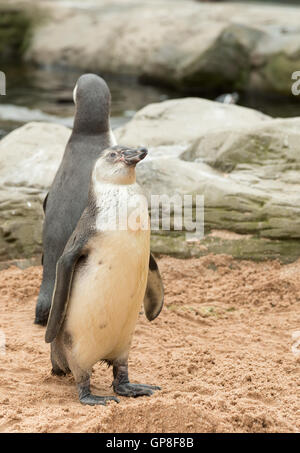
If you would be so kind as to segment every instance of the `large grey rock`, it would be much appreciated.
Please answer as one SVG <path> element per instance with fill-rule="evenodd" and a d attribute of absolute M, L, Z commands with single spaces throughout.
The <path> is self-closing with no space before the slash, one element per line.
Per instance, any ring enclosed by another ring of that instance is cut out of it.
<path fill-rule="evenodd" d="M 45 17 L 33 33 L 33 39 L 26 58 L 36 63 L 46 65 L 57 64 L 70 66 L 98 72 L 105 71 L 118 74 L 132 74 L 136 76 L 162 81 L 171 86 L 192 90 L 199 93 L 209 90 L 256 89 L 290 95 L 292 82 L 291 74 L 300 68 L 300 8 L 287 6 L 239 4 L 235 3 L 205 3 L 186 0 L 159 0 L 142 2 L 138 0 L 103 0 L 99 2 L 94 0 L 87 2 L 39 2 Z M 78 29 L 83 31 L 78 40 Z"/>
<path fill-rule="evenodd" d="M 28 257 L 41 251 L 41 236 L 43 216 L 42 203 L 54 177 L 63 154 L 65 146 L 70 134 L 70 130 L 63 126 L 45 123 L 29 123 L 12 132 L 0 141 L 0 260 L 18 257 Z"/>
<path fill-rule="evenodd" d="M 116 131 L 117 136 L 119 141 L 134 146 L 138 142 L 148 146 L 181 145 L 193 144 L 200 138 L 211 132 L 222 130 L 230 130 L 252 124 L 258 124 L 269 119 L 269 116 L 265 115 L 260 112 L 251 109 L 233 105 L 228 105 L 198 98 L 183 98 L 185 99 L 170 100 L 160 103 L 151 104 L 145 107 L 135 114 L 134 119 L 121 128 Z"/>
<path fill-rule="evenodd" d="M 151 202 L 151 195 L 204 195 L 205 207 L 205 238 L 197 244 L 187 241 L 182 231 L 163 232 L 159 231 L 152 235 L 152 247 L 155 252 L 170 253 L 179 256 L 198 256 L 209 252 L 218 253 L 226 252 L 241 258 L 279 258 L 289 261 L 300 255 L 300 118 L 274 119 L 253 110 L 231 105 L 225 105 L 197 98 L 186 98 L 149 105 L 137 113 L 129 123 L 115 132 L 118 142 L 129 146 L 146 145 L 149 149 L 149 156 L 137 167 L 138 179 L 143 185 Z M 0 259 L 28 257 L 41 250 L 42 202 L 61 160 L 71 130 L 59 125 L 42 123 L 30 123 L 6 136 L 0 143 Z"/>
<path fill-rule="evenodd" d="M 211 226 L 222 227 L 235 231 L 244 233 L 251 232 L 263 237 L 284 238 L 300 238 L 300 232 L 300 125 L 300 117 L 284 120 L 270 120 L 257 125 L 250 125 L 246 128 L 238 128 L 229 132 L 225 131 L 209 134 L 201 138 L 185 152 L 180 157 L 185 160 L 195 162 L 204 163 L 224 177 L 226 181 L 221 184 L 220 200 L 215 198 L 220 183 L 217 182 L 213 197 L 209 189 L 206 198 L 207 215 L 206 220 Z"/>
<path fill-rule="evenodd" d="M 300 235 L 300 118 L 282 119 L 273 119 L 252 110 L 230 105 L 221 105 L 210 101 L 190 98 L 149 105 L 136 114 L 130 122 L 116 132 L 118 142 L 126 144 L 142 143 L 150 147 L 150 156 L 139 166 L 138 177 L 148 192 L 149 200 L 151 194 L 203 194 L 205 201 L 205 225 L 207 234 L 214 230 L 225 230 L 244 235 L 251 235 L 253 247 L 253 256 L 263 256 L 263 249 L 267 257 L 272 256 L 271 249 L 277 257 L 280 251 L 291 256 L 300 255 L 298 240 Z M 172 233 L 166 240 L 160 235 L 153 239 L 153 247 L 163 251 L 167 240 L 169 249 L 180 255 L 191 256 L 194 252 L 184 243 L 184 238 Z M 208 240 L 208 250 L 227 249 L 239 256 L 249 257 L 249 244 L 237 247 L 236 238 L 228 241 L 222 239 L 222 248 L 215 237 Z M 257 242 L 257 238 L 264 238 L 263 242 Z M 247 238 L 243 235 L 239 240 Z"/>

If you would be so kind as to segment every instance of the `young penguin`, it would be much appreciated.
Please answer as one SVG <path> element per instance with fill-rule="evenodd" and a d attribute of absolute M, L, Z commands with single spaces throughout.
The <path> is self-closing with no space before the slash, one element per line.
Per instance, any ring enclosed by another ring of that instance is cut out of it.
<path fill-rule="evenodd" d="M 94 166 L 91 178 L 88 203 L 57 264 L 55 285 L 46 334 L 46 342 L 51 342 L 51 360 L 54 374 L 63 374 L 72 371 L 76 382 L 81 403 L 90 405 L 105 404 L 108 399 L 118 401 L 116 397 L 101 397 L 90 393 L 90 378 L 92 366 L 97 362 L 104 361 L 113 365 L 113 388 L 118 395 L 129 396 L 150 395 L 160 387 L 147 385 L 130 383 L 128 376 L 128 356 L 132 337 L 143 298 L 147 319 L 152 320 L 160 313 L 162 302 L 159 298 L 144 297 L 146 289 L 149 265 L 150 247 L 150 230 L 148 212 L 141 187 L 136 182 L 135 165 L 147 155 L 146 148 L 132 149 L 118 146 L 114 146 L 105 150 Z"/>

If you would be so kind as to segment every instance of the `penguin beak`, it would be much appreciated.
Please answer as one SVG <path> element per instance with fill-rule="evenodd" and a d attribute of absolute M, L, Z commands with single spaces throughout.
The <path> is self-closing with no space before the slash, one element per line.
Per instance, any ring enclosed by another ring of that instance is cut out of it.
<path fill-rule="evenodd" d="M 134 149 L 123 151 L 123 159 L 126 165 L 131 166 L 136 166 L 139 162 L 145 158 L 148 153 L 148 152 L 146 148 L 136 148 L 138 149 Z"/>

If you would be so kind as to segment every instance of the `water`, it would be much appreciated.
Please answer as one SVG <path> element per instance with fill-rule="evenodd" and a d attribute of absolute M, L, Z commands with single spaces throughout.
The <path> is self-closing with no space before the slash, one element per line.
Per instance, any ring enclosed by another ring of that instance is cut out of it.
<path fill-rule="evenodd" d="M 6 73 L 6 96 L 0 96 L 0 133 L 2 137 L 14 129 L 29 121 L 51 121 L 63 124 L 69 127 L 73 125 L 74 106 L 72 94 L 76 81 L 83 71 L 55 69 L 46 70 L 28 66 L 16 66 L 18 67 L 0 68 Z M 101 74 L 107 82 L 110 88 L 112 97 L 111 116 L 111 122 L 113 129 L 128 122 L 137 111 L 149 103 L 157 102 L 176 97 L 176 93 L 169 90 L 140 84 L 132 77 L 118 77 L 110 75 Z"/>
<path fill-rule="evenodd" d="M 41 69 L 29 66 L 15 66 L 7 68 L 1 68 L 6 74 L 6 96 L 0 96 L 0 137 L 4 136 L 9 132 L 29 121 L 51 121 L 71 127 L 73 123 L 74 107 L 72 96 L 73 89 L 79 76 L 81 75 L 81 71 L 60 69 Z M 184 94 L 162 87 L 156 87 L 139 83 L 135 78 L 119 77 L 102 74 L 109 85 L 112 95 L 111 123 L 113 128 L 120 126 L 130 120 L 136 111 L 148 104 L 165 100 L 183 97 Z M 300 116 L 300 96 L 296 98 L 274 97 L 268 98 L 252 94 L 241 94 L 238 104 L 253 108 L 275 117 L 283 117 Z M 211 99 L 223 93 L 216 93 Z"/>

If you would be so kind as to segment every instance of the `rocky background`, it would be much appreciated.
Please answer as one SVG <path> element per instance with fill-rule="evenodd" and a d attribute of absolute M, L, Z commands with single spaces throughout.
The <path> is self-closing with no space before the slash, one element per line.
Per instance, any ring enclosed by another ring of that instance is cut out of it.
<path fill-rule="evenodd" d="M 45 65 L 56 64 L 76 67 L 97 72 L 108 71 L 114 73 L 133 74 L 143 78 L 159 81 L 171 86 L 193 92 L 202 93 L 219 88 L 226 90 L 239 89 L 249 90 L 253 89 L 271 93 L 290 95 L 291 87 L 291 74 L 300 69 L 300 7 L 276 5 L 202 2 L 187 0 L 153 0 L 142 2 L 138 0 L 106 0 L 87 2 L 80 1 L 63 2 L 53 1 L 28 2 L 44 6 L 39 12 L 41 18 L 37 24 L 36 10 L 31 10 L 28 6 L 28 15 L 34 19 L 33 39 L 27 49 L 26 60 Z"/>
<path fill-rule="evenodd" d="M 205 196 L 205 237 L 202 241 L 188 242 L 184 234 L 176 231 L 152 234 L 152 248 L 154 252 L 186 257 L 215 253 L 228 253 L 235 257 L 256 259 L 279 258 L 283 261 L 292 261 L 300 256 L 300 118 L 276 119 L 251 109 L 209 101 L 199 97 L 216 90 L 254 91 L 264 96 L 274 95 L 291 96 L 292 73 L 300 70 L 300 6 L 227 3 L 205 3 L 187 0 L 155 0 L 144 2 L 136 0 L 104 0 L 87 2 L 34 1 L 26 2 L 4 2 L 0 7 L 0 61 L 16 59 L 44 67 L 80 68 L 83 72 L 90 71 L 129 75 L 177 89 L 182 98 L 149 105 L 140 110 L 128 123 L 115 131 L 118 141 L 127 146 L 146 145 L 151 155 L 138 167 L 138 177 L 148 194 L 197 194 Z M 15 130 L 0 141 L 0 261 L 23 257 L 29 258 L 41 252 L 41 233 L 43 218 L 42 203 L 60 162 L 71 129 L 62 125 L 43 122 L 31 122 Z"/>

